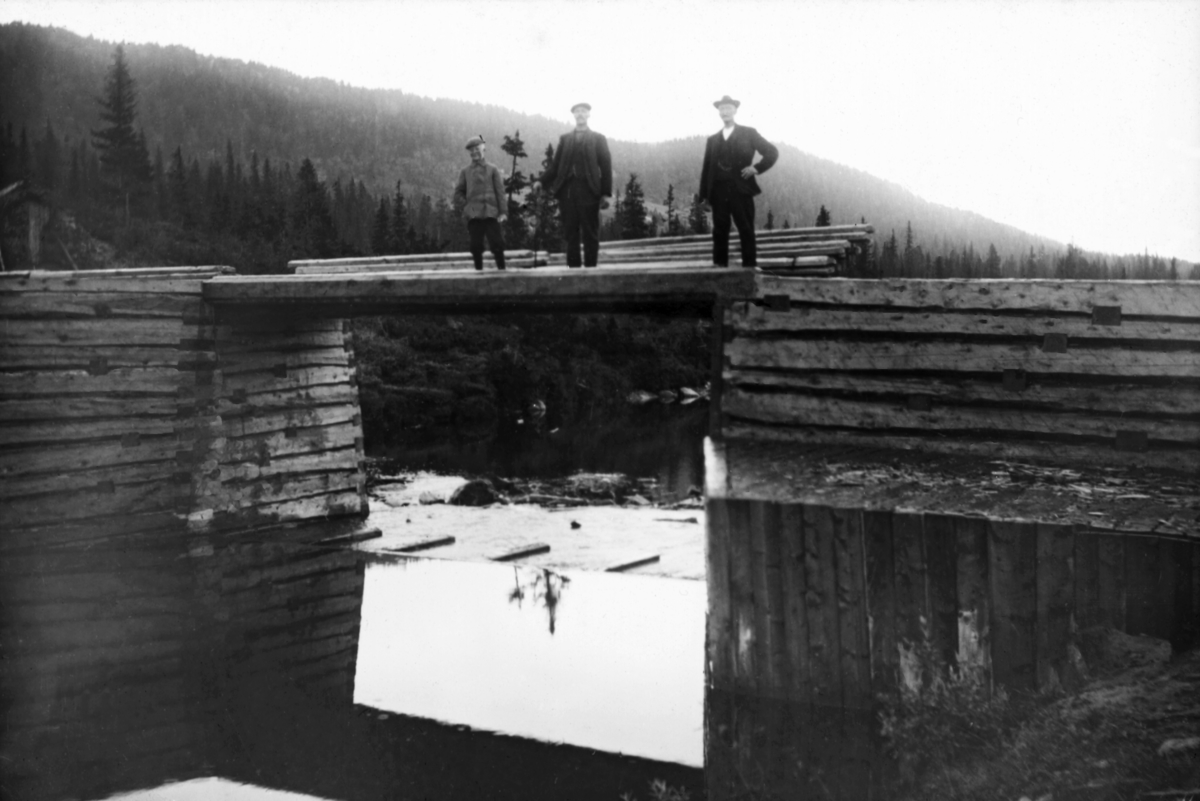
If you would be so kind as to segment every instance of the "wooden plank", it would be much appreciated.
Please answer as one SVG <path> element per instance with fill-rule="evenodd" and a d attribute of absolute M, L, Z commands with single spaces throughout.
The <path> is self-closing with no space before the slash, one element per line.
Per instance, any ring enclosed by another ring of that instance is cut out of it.
<path fill-rule="evenodd" d="M 133 368 L 115 369 L 99 375 L 80 370 L 53 372 L 36 371 L 0 373 L 0 399 L 45 398 L 57 399 L 72 395 L 102 395 L 119 392 L 123 397 L 142 396 L 174 395 L 182 385 L 190 379 L 194 384 L 194 376 L 180 373 L 174 365 L 168 368 L 143 369 Z"/>
<path fill-rule="evenodd" d="M 166 344 L 177 345 L 190 329 L 180 318 L 156 318 L 144 319 L 122 318 L 106 319 L 0 319 L 0 336 L 8 346 L 36 346 L 93 345 L 150 346 Z"/>
<path fill-rule="evenodd" d="M 136 429 L 136 419 L 146 417 L 176 416 L 180 404 L 173 394 L 154 397 L 65 397 L 50 402 L 46 399 L 14 400 L 0 400 L 0 420 L 10 423 L 60 419 L 77 420 L 100 418 L 123 418 L 130 427 Z"/>
<path fill-rule="evenodd" d="M 989 571 L 992 617 L 992 660 L 995 682 L 1013 689 L 1033 691 L 1036 687 L 1037 561 L 1038 538 L 1036 524 L 993 520 L 989 522 Z"/>
<path fill-rule="evenodd" d="M 356 448 L 349 445 L 343 448 L 331 450 L 320 450 L 309 453 L 285 454 L 273 454 L 266 464 L 248 462 L 244 463 L 221 463 L 219 481 L 242 480 L 275 477 L 285 478 L 292 474 L 310 471 L 317 471 L 341 469 L 357 469 L 361 457 Z"/>
<path fill-rule="evenodd" d="M 194 277 L 176 274 L 163 277 L 152 275 L 117 275 L 105 276 L 96 271 L 81 271 L 69 273 L 43 273 L 39 274 L 15 273 L 0 274 L 0 309 L 11 300 L 9 296 L 32 292 L 60 292 L 81 295 L 91 293 L 109 294 L 114 293 L 138 295 L 173 294 L 200 295 L 203 284 L 211 277 L 216 277 L 218 271 L 198 274 Z"/>
<path fill-rule="evenodd" d="M 892 513 L 888 511 L 866 510 L 863 514 L 866 584 L 870 646 L 871 689 L 875 696 L 894 691 L 899 685 L 899 660 L 896 639 L 896 595 L 892 532 Z"/>
<path fill-rule="evenodd" d="M 490 560 L 502 562 L 511 561 L 550 552 L 550 545 L 543 543 L 527 543 L 507 550 L 489 557 Z"/>
<path fill-rule="evenodd" d="M 931 645 L 943 671 L 956 664 L 959 647 L 958 638 L 958 603 L 957 552 L 958 530 L 964 519 L 960 517 L 935 514 L 924 514 L 924 533 L 930 613 L 930 629 Z"/>
<path fill-rule="evenodd" d="M 914 410 L 893 397 L 876 400 L 859 400 L 819 395 L 802 395 L 750 392 L 738 387 L 725 387 L 722 399 L 722 412 L 734 418 L 780 425 L 846 427 L 873 430 L 898 430 L 925 429 L 946 432 L 1004 432 L 1011 434 L 1099 437 L 1114 440 L 1118 432 L 1132 429 L 1145 433 L 1151 441 L 1181 443 L 1200 447 L 1200 421 L 1159 418 L 1131 420 L 1120 416 L 1089 415 L 1084 413 L 1043 411 L 1033 408 L 932 405 L 928 410 Z"/>
<path fill-rule="evenodd" d="M 101 491 L 101 485 L 124 485 L 158 481 L 169 482 L 177 468 L 173 453 L 155 462 L 140 462 L 96 467 L 85 470 L 62 473 L 57 472 L 18 476 L 0 475 L 0 498 L 11 499 L 55 493 L 67 493 L 93 491 Z"/>
<path fill-rule="evenodd" d="M 1120 536 L 1095 535 L 1097 539 L 1098 562 L 1097 570 L 1098 619 L 1097 624 L 1123 631 L 1127 631 L 1127 601 L 1125 567 L 1126 562 L 1125 545 L 1125 538 Z"/>
<path fill-rule="evenodd" d="M 286 377 L 259 370 L 227 373 L 222 370 L 222 387 L 225 397 L 231 397 L 239 388 L 251 396 L 256 393 L 284 392 L 292 389 L 305 390 L 315 385 L 349 383 L 354 380 L 356 372 L 347 359 L 343 364 L 305 367 L 288 365 Z"/>
<path fill-rule="evenodd" d="M 297 408 L 278 410 L 263 410 L 257 415 L 246 417 L 240 416 L 221 420 L 223 432 L 230 440 L 227 446 L 230 452 L 248 447 L 255 448 L 260 441 L 274 441 L 280 437 L 288 438 L 321 434 L 321 429 L 353 424 L 359 415 L 358 406 L 348 403 L 335 403 L 330 405 L 314 406 L 306 408 L 297 403 Z M 292 437 L 287 436 L 292 431 Z"/>
<path fill-rule="evenodd" d="M 62 318 L 66 317 L 97 318 L 198 318 L 204 315 L 204 305 L 197 285 L 195 294 L 138 294 L 93 292 L 79 293 L 62 291 L 42 292 L 31 291 L 18 294 L 4 294 L 0 288 L 0 318 Z"/>
<path fill-rule="evenodd" d="M 845 238 L 856 238 L 869 237 L 874 231 L 874 226 L 866 224 L 819 227 L 799 227 L 787 229 L 757 230 L 755 234 L 756 240 L 769 241 L 810 238 L 825 239 L 834 236 Z M 616 250 L 633 247 L 645 247 L 647 243 L 651 243 L 665 246 L 675 244 L 693 242 L 712 242 L 712 233 L 707 234 L 691 234 L 672 237 L 658 237 L 653 239 L 629 240 L 608 240 L 600 243 L 601 251 Z M 730 234 L 732 242 L 740 236 L 735 228 Z"/>
<path fill-rule="evenodd" d="M 1095 306 L 1121 306 L 1123 319 L 1129 316 L 1146 316 L 1158 318 L 1200 318 L 1200 281 L 1066 281 L 1050 279 L 853 279 L 843 278 L 797 281 L 758 275 L 756 297 L 784 293 L 799 303 L 941 310 L 988 310 L 999 309 L 1091 314 Z"/>
<path fill-rule="evenodd" d="M 924 517 L 919 513 L 897 511 L 892 517 L 892 535 L 895 576 L 894 582 L 897 659 L 900 683 L 911 689 L 918 689 L 925 684 L 925 666 L 920 655 L 926 650 L 931 616 L 927 586 L 928 582 L 924 540 Z"/>
<path fill-rule="evenodd" d="M 352 544 L 382 537 L 382 531 L 378 528 L 373 527 L 345 534 L 321 539 L 316 541 L 316 545 L 335 545 Z M 449 539 L 453 542 L 453 538 Z"/>
<path fill-rule="evenodd" d="M 773 641 L 771 619 L 776 610 L 772 608 L 772 594 L 769 589 L 768 550 L 777 551 L 777 543 L 773 541 L 778 531 L 778 510 L 775 505 L 765 501 L 749 501 L 749 527 L 750 553 L 751 603 L 753 608 L 754 644 L 754 661 L 756 668 L 757 687 L 760 694 L 774 694 L 778 692 L 781 681 L 773 655 L 779 644 Z"/>
<path fill-rule="evenodd" d="M 178 349 L 178 342 L 158 347 L 144 346 L 132 347 L 118 344 L 43 346 L 19 347 L 0 340 L 0 368 L 9 371 L 39 369 L 53 369 L 58 370 L 87 369 L 103 359 L 105 369 L 137 368 L 176 368 L 182 363 L 205 360 L 204 356 L 198 352 Z"/>
<path fill-rule="evenodd" d="M 227 527 L 235 529 L 250 524 L 258 525 L 337 517 L 351 517 L 366 516 L 365 497 L 361 492 L 350 490 L 341 492 L 334 492 L 275 503 L 256 504 L 240 508 L 237 512 L 224 515 L 220 518 L 214 517 L 214 523 L 221 528 Z"/>
<path fill-rule="evenodd" d="M 224 276 L 204 282 L 204 299 L 220 305 L 277 303 L 336 304 L 343 301 L 381 306 L 428 303 L 498 306 L 506 301 L 535 302 L 540 306 L 557 301 L 576 303 L 625 300 L 644 302 L 657 298 L 678 301 L 690 299 L 707 300 L 718 296 L 749 297 L 754 293 L 754 272 L 741 269 L 713 269 L 710 264 L 691 269 L 677 266 L 655 269 L 649 264 L 634 270 L 622 268 L 596 268 L 587 270 L 550 268 L 509 273 L 465 271 L 436 274 L 420 273 L 390 273 L 344 276 Z"/>
<path fill-rule="evenodd" d="M 216 511 L 233 511 L 255 507 L 265 503 L 275 503 L 330 493 L 359 490 L 363 482 L 363 475 L 355 470 L 330 470 L 315 474 L 290 476 L 284 481 L 263 480 L 245 484 L 224 483 L 214 495 L 212 508 Z"/>
<path fill-rule="evenodd" d="M 256 392 L 246 392 L 234 398 L 232 393 L 216 400 L 212 411 L 226 420 L 242 416 L 255 416 L 265 413 L 275 413 L 301 409 L 311 406 L 358 405 L 358 389 L 348 383 L 334 383 L 300 388 L 272 389 Z"/>
<path fill-rule="evenodd" d="M 347 335 L 339 329 L 335 330 L 307 331 L 238 331 L 219 336 L 215 340 L 223 358 L 227 356 L 232 360 L 237 361 L 236 356 L 259 354 L 272 354 L 296 351 L 334 349 L 344 349 Z"/>
<path fill-rule="evenodd" d="M 1075 444 L 1059 441 L 994 441 L 981 437 L 960 436 L 953 438 L 942 437 L 936 432 L 921 436 L 880 431 L 783 427 L 732 420 L 725 423 L 725 436 L 731 439 L 814 445 L 836 445 L 855 448 L 883 448 L 954 454 L 1018 461 L 1048 461 L 1053 463 L 1119 467 L 1124 469 L 1139 468 L 1165 469 L 1187 474 L 1200 471 L 1200 453 L 1197 449 L 1151 450 L 1140 452 L 1110 450 L 1096 447 L 1093 443 Z"/>
<path fill-rule="evenodd" d="M 846 708 L 866 709 L 873 707 L 869 649 L 868 614 L 864 572 L 865 568 L 864 522 L 861 510 L 849 509 L 834 509 L 832 513 L 836 589 L 838 613 L 840 670 L 842 681 L 842 706 Z"/>
<path fill-rule="evenodd" d="M 831 372 L 773 372 L 748 368 L 725 371 L 723 378 L 727 385 L 746 389 L 765 388 L 773 390 L 791 389 L 797 393 L 826 392 L 852 393 L 864 399 L 873 395 L 927 395 L 936 402 L 950 404 L 984 401 L 1009 405 L 1036 405 L 1049 411 L 1078 411 L 1126 414 L 1131 412 L 1170 415 L 1200 414 L 1200 388 L 1180 380 L 1170 385 L 1149 387 L 1130 383 L 1087 384 L 1029 383 L 1017 393 L 1003 387 L 1002 373 L 997 373 L 991 381 L 973 378 L 917 377 L 887 374 L 867 375 Z"/>
<path fill-rule="evenodd" d="M 730 500 L 727 505 L 729 520 L 730 544 L 729 552 L 730 570 L 731 633 L 733 650 L 733 688 L 744 691 L 757 692 L 759 666 L 755 660 L 758 650 L 753 593 L 753 554 L 751 538 L 751 510 L 752 502 L 743 500 Z"/>
<path fill-rule="evenodd" d="M 1073 563 L 1074 535 L 1071 527 L 1047 523 L 1037 523 L 1036 603 L 1037 607 L 1037 685 L 1039 689 L 1060 686 L 1066 675 L 1064 671 L 1068 658 L 1067 647 L 1071 640 L 1071 628 L 1070 624 L 1075 592 Z"/>
<path fill-rule="evenodd" d="M 834 341 L 819 339 L 785 340 L 738 338 L 727 344 L 726 353 L 732 368 L 767 368 L 825 370 L 974 372 L 999 373 L 1006 369 L 1023 369 L 1029 373 L 1101 376 L 1162 376 L 1191 379 L 1196 377 L 1196 352 L 1173 350 L 1150 351 L 1119 347 L 1071 348 L 1066 352 L 1045 352 L 1038 341 L 991 343 L 951 341 Z"/>
<path fill-rule="evenodd" d="M 1200 554 L 1200 543 L 1174 542 L 1169 546 L 1176 564 L 1177 578 L 1175 584 L 1175 596 L 1173 600 L 1174 622 L 1171 633 L 1171 640 L 1174 650 L 1182 651 L 1196 644 L 1200 639 L 1200 612 L 1197 595 L 1200 590 L 1196 579 L 1200 579 L 1200 565 L 1195 564 Z"/>
<path fill-rule="evenodd" d="M 26 422 L 19 426 L 0 427 L 0 444 L 6 447 L 39 443 L 85 442 L 134 434 L 146 437 L 169 435 L 175 432 L 178 421 L 173 413 L 160 415 L 110 419 L 94 419 L 82 421 Z"/>
<path fill-rule="evenodd" d="M 179 485 L 159 480 L 126 485 L 116 484 L 78 490 L 67 495 L 59 494 L 40 495 L 22 498 L 6 498 L 0 509 L 0 528 L 27 527 L 59 522 L 80 521 L 95 517 L 174 510 L 180 495 Z"/>
<path fill-rule="evenodd" d="M 957 598 L 958 650 L 956 660 L 961 674 L 989 687 L 991 682 L 991 619 L 989 581 L 988 525 L 984 518 L 955 517 Z"/>
<path fill-rule="evenodd" d="M 808 640 L 806 569 L 803 519 L 804 507 L 799 504 L 785 504 L 780 507 L 781 560 L 780 571 L 781 593 L 784 605 L 783 616 L 783 636 L 785 644 L 785 671 L 787 696 L 807 708 L 812 702 L 811 671 Z"/>
<path fill-rule="evenodd" d="M 360 267 L 394 265 L 440 263 L 458 261 L 473 264 L 472 255 L 468 252 L 441 252 L 421 254 L 395 254 L 364 257 L 352 257 L 329 259 L 290 260 L 287 265 L 290 270 L 298 271 L 302 268 L 312 268 L 329 269 L 337 267 Z M 547 252 L 528 249 L 507 249 L 505 252 L 506 262 L 519 259 L 532 258 L 536 255 L 545 256 Z M 494 262 L 494 256 L 489 252 L 484 252 L 484 262 Z"/>
<path fill-rule="evenodd" d="M 832 509 L 824 506 L 808 505 L 804 508 L 803 523 L 805 551 L 805 576 L 807 603 L 807 619 L 809 638 L 809 662 L 812 692 L 813 706 L 841 708 L 843 698 L 840 653 L 837 593 L 837 573 L 834 549 L 834 525 Z"/>
<path fill-rule="evenodd" d="M 341 264 L 329 265 L 319 264 L 298 266 L 292 271 L 298 275 L 329 274 L 349 274 L 383 272 L 394 272 L 398 270 L 433 271 L 474 269 L 474 263 L 469 256 L 465 260 L 443 261 L 416 261 L 404 264 L 392 262 L 373 264 Z M 522 258 L 511 258 L 506 250 L 506 269 L 527 269 L 546 265 L 546 259 Z M 494 261 L 488 253 L 484 265 L 484 270 L 496 270 Z"/>
<path fill-rule="evenodd" d="M 1155 588 L 1160 578 L 1159 541 L 1151 538 L 1127 537 L 1125 541 L 1125 569 L 1127 600 L 1126 632 L 1132 634 L 1146 634 L 1160 637 L 1157 618 L 1161 610 L 1157 609 Z"/>
<path fill-rule="evenodd" d="M 273 379 L 286 379 L 290 375 L 277 375 L 276 371 L 284 367 L 289 372 L 301 368 L 328 367 L 339 367 L 348 365 L 348 356 L 342 345 L 295 351 L 276 352 L 268 350 L 226 355 L 222 353 L 220 364 L 223 375 L 232 376 L 247 373 L 256 373 L 265 381 Z"/>
<path fill-rule="evenodd" d="M 1040 337 L 1051 332 L 1068 335 L 1071 340 L 1163 340 L 1193 342 L 1200 341 L 1200 320 L 1175 319 L 1159 320 L 1123 320 L 1120 326 L 1095 325 L 1090 316 L 1069 316 L 1050 313 L 1013 315 L 992 312 L 942 311 L 898 309 L 888 311 L 848 307 L 798 306 L 785 313 L 772 311 L 761 305 L 740 304 L 730 323 L 738 336 L 809 332 L 873 332 L 898 335 L 913 334 L 952 336 Z"/>
<path fill-rule="evenodd" d="M 1085 530 L 1077 530 L 1075 534 L 1074 561 L 1075 587 L 1074 614 L 1078 628 L 1085 629 L 1101 624 L 1102 618 L 1100 606 L 1099 585 L 1099 537 L 1093 533 Z"/>
<path fill-rule="evenodd" d="M 709 687 L 724 688 L 731 685 L 733 674 L 733 643 L 730 577 L 730 539 L 731 535 L 728 502 L 723 496 L 714 497 L 710 493 L 705 500 L 706 536 L 706 574 L 707 596 L 706 645 L 706 678 Z"/>
<path fill-rule="evenodd" d="M 614 565 L 605 569 L 605 572 L 624 572 L 636 568 L 660 562 L 660 555 L 654 554 L 640 557 L 626 558 Z"/>

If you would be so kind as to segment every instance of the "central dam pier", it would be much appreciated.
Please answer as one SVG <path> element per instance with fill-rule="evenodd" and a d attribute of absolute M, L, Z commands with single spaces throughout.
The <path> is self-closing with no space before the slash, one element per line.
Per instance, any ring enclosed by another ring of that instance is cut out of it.
<path fill-rule="evenodd" d="M 734 798 L 747 787 L 793 798 L 816 780 L 804 766 L 821 763 L 839 798 L 886 797 L 887 776 L 868 753 L 832 747 L 828 731 L 858 732 L 869 745 L 872 698 L 953 666 L 989 684 L 1030 691 L 1072 681 L 1071 648 L 1078 630 L 1098 625 L 1185 642 L 1200 616 L 1200 531 L 1188 505 L 1200 467 L 1200 284 L 1193 282 L 870 280 L 697 267 L 682 260 L 581 270 L 550 267 L 506 273 L 376 267 L 281 276 L 239 276 L 219 267 L 0 276 L 1 517 L 8 691 L 17 699 L 4 749 L 18 765 L 32 765 L 47 727 L 82 724 L 88 713 L 63 695 L 88 696 L 89 684 L 45 681 L 73 665 L 126 661 L 132 616 L 89 627 L 87 610 L 64 629 L 63 595 L 72 586 L 46 554 L 71 555 L 71 571 L 85 570 L 89 554 L 150 552 L 171 543 L 188 556 L 173 569 L 194 575 L 199 595 L 215 608 L 234 585 L 219 581 L 221 555 L 238 542 L 304 539 L 316 522 L 353 531 L 368 511 L 351 318 L 361 315 L 611 311 L 695 316 L 713 321 L 713 392 L 707 486 L 708 684 L 706 771 L 709 798 Z M 1163 487 L 1181 487 L 1177 505 L 1100 494 L 1074 504 L 1026 503 L 1018 486 L 979 500 L 863 481 L 857 486 L 819 486 L 812 467 L 841 460 L 861 468 L 918 464 L 943 477 L 980 465 L 1015 476 L 1018 464 L 1068 471 L 1075 483 L 1099 486 L 1126 470 L 1159 477 Z M 351 625 L 326 634 L 299 604 L 279 613 L 333 647 L 275 654 L 305 664 L 319 677 L 321 660 L 353 653 L 358 629 Z M 203 771 L 212 740 L 207 734 L 177 753 L 179 763 Z M 146 748 L 118 737 L 110 744 L 134 761 Z M 75 757 L 64 750 L 56 763 L 68 790 Z M 343 669 L 322 692 L 346 692 Z M 349 573 L 338 586 L 354 595 Z"/>

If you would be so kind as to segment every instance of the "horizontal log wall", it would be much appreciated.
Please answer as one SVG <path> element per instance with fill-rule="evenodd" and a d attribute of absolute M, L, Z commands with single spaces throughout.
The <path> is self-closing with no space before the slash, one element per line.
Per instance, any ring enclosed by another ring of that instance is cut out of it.
<path fill-rule="evenodd" d="M 203 530 L 217 523 L 233 527 L 364 512 L 362 444 L 352 357 L 342 320 L 294 322 L 280 316 L 218 323 L 213 308 L 201 299 L 202 282 L 227 270 L 220 268 L 165 268 L 161 270 L 7 274 L 0 277 L 0 537 L 0 548 L 101 541 L 137 535 L 160 537 L 169 531 Z"/>
<path fill-rule="evenodd" d="M 1013 689 L 1034 690 L 1072 681 L 1071 649 L 1075 631 L 1097 625 L 1176 641 L 1195 636 L 1200 613 L 1200 543 L 1179 539 L 1106 534 L 1049 523 L 1017 522 L 949 515 L 843 509 L 820 505 L 713 497 L 708 498 L 709 685 L 721 691 L 787 699 L 802 706 L 869 709 L 879 693 L 924 681 L 928 670 L 951 666 Z"/>
<path fill-rule="evenodd" d="M 1148 282 L 793 279 L 759 275 L 755 300 L 734 302 L 726 313 L 722 407 L 725 435 L 816 442 L 846 442 L 1091 464 L 1142 465 L 1195 472 L 1200 470 L 1200 282 Z"/>

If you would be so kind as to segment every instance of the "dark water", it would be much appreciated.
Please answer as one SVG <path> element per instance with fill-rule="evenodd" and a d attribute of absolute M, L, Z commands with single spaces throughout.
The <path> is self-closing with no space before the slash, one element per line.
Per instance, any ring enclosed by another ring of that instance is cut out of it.
<path fill-rule="evenodd" d="M 709 409 L 706 401 L 685 406 L 653 402 L 641 407 L 623 407 L 608 417 L 595 417 L 585 421 L 550 423 L 546 418 L 526 417 L 521 425 L 511 420 L 480 434 L 457 429 L 416 433 L 403 442 L 387 444 L 367 443 L 368 454 L 387 458 L 389 468 L 400 470 L 423 470 L 456 475 L 497 475 L 510 478 L 555 478 L 581 471 L 628 474 L 633 477 L 655 477 L 664 493 L 685 496 L 690 487 L 703 487 L 703 440 L 707 433 Z"/>

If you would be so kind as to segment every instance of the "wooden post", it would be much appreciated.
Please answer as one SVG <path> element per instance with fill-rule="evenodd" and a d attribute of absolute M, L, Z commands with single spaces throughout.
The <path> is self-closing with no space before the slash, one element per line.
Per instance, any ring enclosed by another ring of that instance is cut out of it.
<path fill-rule="evenodd" d="M 995 682 L 1015 689 L 1032 690 L 1036 687 L 1036 631 L 1037 614 L 1036 591 L 1037 529 L 1033 523 L 992 520 L 990 524 L 989 549 L 989 571 L 992 615 L 992 660 Z"/>
<path fill-rule="evenodd" d="M 991 685 L 991 613 L 988 586 L 988 570 L 989 562 L 987 521 L 981 518 L 958 518 L 957 523 L 957 573 L 958 643 L 957 663 L 961 671 Z"/>
<path fill-rule="evenodd" d="M 940 660 L 943 672 L 956 663 L 958 650 L 957 531 L 964 518 L 944 515 L 925 514 L 924 523 L 925 552 L 927 563 L 930 606 L 930 633 L 934 652 Z"/>
<path fill-rule="evenodd" d="M 834 544 L 834 526 L 832 512 L 828 507 L 806 505 L 803 522 L 805 554 L 805 572 L 812 700 L 814 706 L 841 708 L 842 690 Z"/>
<path fill-rule="evenodd" d="M 780 517 L 781 543 L 781 587 L 784 605 L 784 637 L 786 644 L 786 665 L 788 696 L 806 708 L 812 703 L 811 670 L 808 639 L 806 569 L 804 543 L 804 507 L 800 504 L 787 504 L 782 507 Z"/>
<path fill-rule="evenodd" d="M 832 513 L 836 570 L 840 671 L 842 678 L 842 705 L 846 708 L 866 709 L 872 706 L 865 576 L 864 531 L 862 513 L 858 510 L 834 509 Z"/>
<path fill-rule="evenodd" d="M 892 524 L 895 573 L 896 623 L 899 675 L 900 681 L 912 690 L 918 688 L 925 682 L 918 656 L 926 643 L 930 614 L 927 589 L 927 573 L 924 549 L 922 514 L 896 512 Z"/>
<path fill-rule="evenodd" d="M 894 690 L 898 685 L 898 655 L 896 643 L 896 597 L 892 534 L 892 513 L 882 511 L 867 511 L 863 513 L 864 525 L 866 586 L 870 643 L 870 663 L 873 693 L 877 695 Z"/>
<path fill-rule="evenodd" d="M 1071 636 L 1070 621 L 1075 595 L 1073 563 L 1074 535 L 1070 526 L 1039 523 L 1037 529 L 1036 603 L 1037 607 L 1037 687 L 1041 689 L 1054 686 L 1062 681 L 1068 656 L 1067 651 Z"/>

